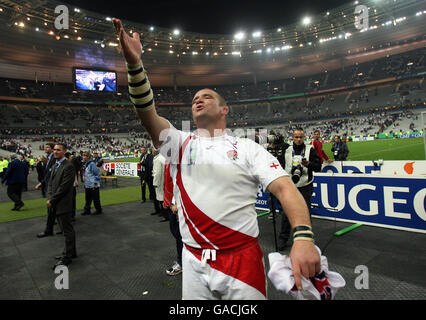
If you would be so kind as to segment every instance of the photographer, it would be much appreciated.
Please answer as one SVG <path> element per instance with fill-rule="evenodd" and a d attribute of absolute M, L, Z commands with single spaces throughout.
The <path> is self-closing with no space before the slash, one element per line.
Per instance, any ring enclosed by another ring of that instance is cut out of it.
<path fill-rule="evenodd" d="M 311 199 L 313 191 L 313 172 L 321 172 L 321 161 L 315 149 L 312 145 L 306 145 L 304 142 L 305 138 L 304 131 L 300 128 L 296 128 L 293 133 L 293 144 L 286 148 L 284 153 L 282 165 L 287 173 L 291 176 L 292 180 L 304 198 L 310 213 L 311 203 Z M 279 251 L 284 250 L 290 237 L 290 231 L 291 227 L 286 215 L 283 214 L 281 230 L 279 237 Z"/>
<path fill-rule="evenodd" d="M 334 139 L 335 143 L 334 141 L 331 151 L 333 152 L 335 162 L 336 161 L 345 161 L 349 153 L 349 150 L 345 141 L 342 141 L 340 137 L 336 135 Z"/>

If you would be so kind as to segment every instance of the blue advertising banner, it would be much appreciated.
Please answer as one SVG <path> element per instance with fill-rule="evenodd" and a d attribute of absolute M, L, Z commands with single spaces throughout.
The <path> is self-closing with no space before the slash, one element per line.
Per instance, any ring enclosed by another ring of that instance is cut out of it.
<path fill-rule="evenodd" d="M 270 198 L 270 193 L 264 191 L 263 186 L 261 185 L 259 185 L 256 202 L 255 207 L 257 210 L 268 211 L 270 210 L 269 202 Z M 275 197 L 275 209 L 277 209 L 279 204 L 277 199 Z"/>
<path fill-rule="evenodd" d="M 268 211 L 270 210 L 269 205 L 269 193 L 265 192 L 262 185 L 259 185 L 256 202 L 255 207 L 256 209 L 261 210 Z"/>
<path fill-rule="evenodd" d="M 426 211 L 425 207 L 426 191 L 426 178 L 420 177 L 407 177 L 381 176 L 366 174 L 333 174 L 316 174 L 314 180 L 314 191 L 312 199 L 312 215 L 320 217 L 329 218 L 334 220 L 361 223 L 369 225 L 426 233 Z"/>

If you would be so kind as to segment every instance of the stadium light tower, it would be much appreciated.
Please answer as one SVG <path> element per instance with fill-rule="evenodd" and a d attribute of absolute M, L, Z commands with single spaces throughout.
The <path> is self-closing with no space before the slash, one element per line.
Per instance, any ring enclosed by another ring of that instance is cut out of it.
<path fill-rule="evenodd" d="M 234 35 L 234 39 L 237 40 L 242 40 L 246 37 L 245 36 L 244 32 L 238 32 Z"/>
<path fill-rule="evenodd" d="M 253 38 L 259 38 L 261 35 L 261 31 L 256 31 L 252 33 Z"/>
<path fill-rule="evenodd" d="M 307 26 L 307 25 L 311 24 L 312 19 L 310 18 L 312 17 L 307 16 L 305 17 L 304 17 L 302 21 L 303 25 Z"/>

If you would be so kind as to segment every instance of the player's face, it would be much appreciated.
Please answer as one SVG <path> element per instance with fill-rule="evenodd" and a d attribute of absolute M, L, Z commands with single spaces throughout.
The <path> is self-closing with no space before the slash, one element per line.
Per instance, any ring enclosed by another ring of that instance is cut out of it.
<path fill-rule="evenodd" d="M 59 145 L 55 145 L 53 151 L 55 160 L 56 159 L 61 159 L 65 156 L 66 150 L 62 147 L 64 146 Z"/>
<path fill-rule="evenodd" d="M 215 92 L 211 90 L 207 89 L 203 89 L 196 93 L 193 99 L 192 104 L 192 112 L 194 120 L 195 121 L 199 120 L 203 118 L 215 118 L 220 117 L 222 109 L 219 105 L 219 100 Z"/>
<path fill-rule="evenodd" d="M 294 144 L 299 145 L 300 145 L 304 143 L 304 133 L 305 132 L 296 130 L 296 131 L 293 132 L 293 140 Z"/>

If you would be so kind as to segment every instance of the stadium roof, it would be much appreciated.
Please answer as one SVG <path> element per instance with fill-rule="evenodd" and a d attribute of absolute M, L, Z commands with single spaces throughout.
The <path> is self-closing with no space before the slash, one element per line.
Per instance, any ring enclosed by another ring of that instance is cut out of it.
<path fill-rule="evenodd" d="M 249 31 L 260 30 L 271 30 L 297 22 L 307 15 L 313 15 L 330 10 L 348 2 L 347 0 L 325 0 L 321 1 L 303 0 L 288 0 L 284 1 L 270 0 L 257 1 L 235 0 L 215 0 L 201 5 L 195 0 L 178 0 L 143 1 L 123 0 L 118 2 L 99 0 L 62 0 L 67 4 L 81 9 L 88 10 L 109 16 L 114 16 L 131 21 L 138 22 L 153 26 L 172 29 L 179 28 L 184 31 L 195 32 L 207 34 L 231 34 L 242 29 Z"/>
<path fill-rule="evenodd" d="M 358 62 L 362 62 L 424 46 L 426 23 L 423 0 L 375 0 L 371 1 L 353 1 L 342 6 L 311 16 L 309 20 L 300 21 L 277 28 L 265 30 L 242 30 L 238 35 L 234 32 L 226 34 L 204 34 L 182 30 L 177 34 L 173 29 L 163 28 L 124 19 L 126 30 L 140 32 L 144 50 L 143 61 L 149 71 L 151 82 L 156 86 L 172 86 L 175 80 L 180 85 L 206 85 L 248 82 L 279 79 L 322 72 Z M 2 35 L 0 50 L 0 72 L 3 77 L 33 79 L 37 71 L 39 79 L 71 82 L 71 67 L 76 66 L 100 67 L 118 70 L 120 84 L 126 84 L 125 67 L 118 49 L 118 42 L 113 29 L 111 17 L 67 5 L 69 13 L 69 29 L 55 29 L 55 20 L 59 14 L 54 12 L 56 7 L 65 3 L 49 0 L 0 0 L 0 31 Z M 355 22 L 358 16 L 354 9 L 359 5 L 364 5 L 368 9 L 369 27 L 360 28 Z"/>

